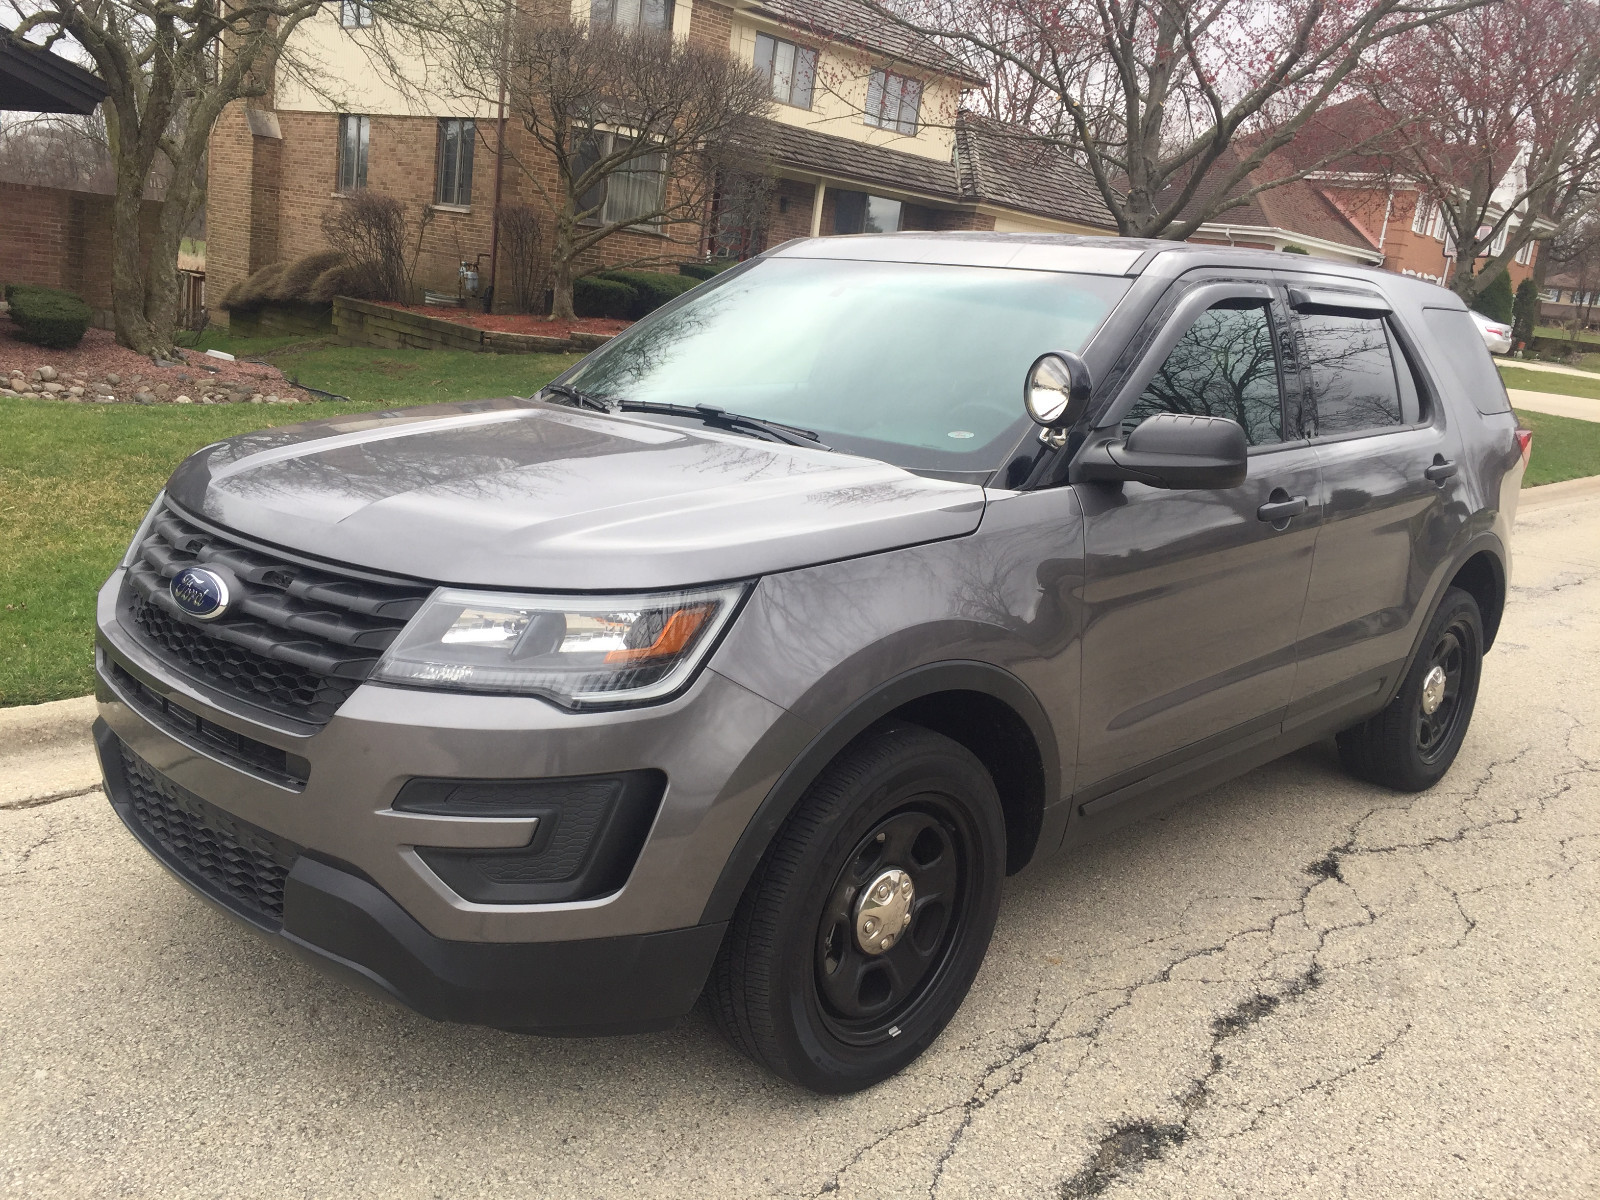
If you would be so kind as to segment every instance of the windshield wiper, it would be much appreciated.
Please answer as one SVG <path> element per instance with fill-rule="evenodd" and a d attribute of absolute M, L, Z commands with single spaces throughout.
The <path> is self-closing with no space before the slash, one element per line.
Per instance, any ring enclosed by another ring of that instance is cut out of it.
<path fill-rule="evenodd" d="M 554 382 L 544 385 L 539 394 L 551 393 L 581 407 L 585 407 L 602 412 L 611 412 L 611 407 L 602 399 L 563 383 Z"/>
<path fill-rule="evenodd" d="M 771 440 L 791 445 L 832 451 L 831 447 L 823 444 L 815 432 L 773 421 L 728 411 L 716 406 L 705 404 L 691 406 L 657 402 L 620 400 L 615 411 L 626 412 L 653 413 L 698 418 L 711 425 L 754 432 Z"/>

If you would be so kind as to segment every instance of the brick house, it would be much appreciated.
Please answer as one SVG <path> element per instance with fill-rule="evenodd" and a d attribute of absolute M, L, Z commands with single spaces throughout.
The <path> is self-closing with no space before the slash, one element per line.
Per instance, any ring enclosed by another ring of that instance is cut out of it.
<path fill-rule="evenodd" d="M 1325 108 L 1288 145 L 1272 155 L 1233 193 L 1241 194 L 1261 180 L 1284 179 L 1305 171 L 1305 176 L 1260 193 L 1201 225 L 1190 241 L 1281 250 L 1294 246 L 1314 256 L 1380 267 L 1448 286 L 1459 265 L 1442 210 L 1392 158 L 1366 150 L 1353 150 L 1329 161 L 1341 143 L 1356 147 L 1367 134 L 1362 132 L 1388 123 L 1358 99 Z M 1540 243 L 1533 241 L 1518 252 L 1507 268 L 1513 288 L 1534 273 Z M 1510 163 L 1496 195 L 1508 202 L 1517 192 L 1518 164 Z M 1225 170 L 1239 161 L 1230 150 L 1216 169 Z M 1497 221 L 1505 209 L 1498 202 L 1490 206 L 1489 219 Z M 1506 243 L 1504 228 L 1491 247 L 1497 255 Z M 1554 226 L 1542 221 L 1538 227 L 1541 237 L 1554 232 Z"/>
<path fill-rule="evenodd" d="M 960 110 L 963 91 L 979 81 L 937 47 L 876 21 L 847 0 L 572 0 L 576 19 L 667 27 L 677 37 L 725 48 L 769 79 L 773 111 L 747 138 L 749 154 L 772 179 L 760 218 L 730 221 L 714 197 L 697 224 L 612 235 L 587 255 L 582 267 L 727 253 L 742 257 L 795 236 L 903 229 L 979 229 L 1107 233 L 1115 228 L 1085 171 L 1061 154 L 1037 149 L 1015 130 Z M 315 88 L 280 79 L 263 100 L 231 104 L 215 127 L 209 150 L 207 289 L 214 298 L 260 267 L 325 249 L 321 219 L 352 188 L 364 186 L 433 212 L 418 255 L 418 287 L 456 294 L 462 262 L 478 263 L 486 283 L 493 275 L 493 200 L 499 175 L 503 206 L 526 203 L 543 215 L 542 201 L 523 172 L 555 169 L 514 119 L 507 121 L 503 165 L 493 108 L 417 97 L 427 88 L 398 89 L 361 48 L 373 15 L 348 1 L 301 25 L 293 49 L 323 64 L 329 84 Z M 609 188 L 606 203 L 627 204 L 630 187 L 669 185 L 640 172 Z M 427 81 L 431 64 L 419 60 L 407 78 Z"/>

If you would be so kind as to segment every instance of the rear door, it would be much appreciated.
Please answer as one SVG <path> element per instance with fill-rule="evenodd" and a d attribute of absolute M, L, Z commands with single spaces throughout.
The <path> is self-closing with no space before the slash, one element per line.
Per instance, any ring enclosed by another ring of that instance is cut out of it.
<path fill-rule="evenodd" d="M 1293 686 L 1295 651 L 1320 516 L 1317 454 L 1301 437 L 1292 360 L 1286 354 L 1287 314 L 1269 282 L 1236 282 L 1192 285 L 1155 336 L 1100 424 L 1119 420 L 1126 431 L 1151 414 L 1166 411 L 1228 417 L 1243 425 L 1251 448 L 1247 480 L 1227 490 L 1163 490 L 1136 483 L 1074 485 L 1085 513 L 1085 591 L 1078 788 L 1088 813 L 1116 800 L 1121 788 L 1224 747 L 1276 735 Z"/>
<path fill-rule="evenodd" d="M 1302 627 L 1299 671 L 1286 724 L 1290 728 L 1345 707 L 1369 708 L 1393 681 L 1411 650 L 1432 574 L 1469 514 L 1461 493 L 1460 439 L 1420 363 L 1413 337 L 1381 298 L 1293 285 L 1289 289 L 1303 370 L 1308 431 L 1323 475 L 1324 507 Z"/>

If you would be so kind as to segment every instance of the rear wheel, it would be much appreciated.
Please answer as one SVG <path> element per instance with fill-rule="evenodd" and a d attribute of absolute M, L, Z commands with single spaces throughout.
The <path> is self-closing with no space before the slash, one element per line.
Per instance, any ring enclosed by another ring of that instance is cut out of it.
<path fill-rule="evenodd" d="M 1423 639 L 1422 646 L 1396 696 L 1382 712 L 1337 737 L 1342 762 L 1352 774 L 1403 791 L 1422 791 L 1441 779 L 1455 759 L 1471 719 L 1480 680 L 1483 643 L 1481 616 L 1475 599 L 1462 589 L 1448 589 Z"/>
<path fill-rule="evenodd" d="M 841 1093 L 864 1089 L 903 1068 L 931 1043 L 958 1009 L 983 959 L 995 923 L 1005 860 L 1005 833 L 1000 804 L 991 778 L 973 754 L 951 739 L 914 725 L 901 725 L 865 735 L 829 766 L 807 792 L 773 844 L 747 890 L 719 954 L 710 992 L 718 1022 L 733 1043 L 784 1078 L 820 1092 Z"/>

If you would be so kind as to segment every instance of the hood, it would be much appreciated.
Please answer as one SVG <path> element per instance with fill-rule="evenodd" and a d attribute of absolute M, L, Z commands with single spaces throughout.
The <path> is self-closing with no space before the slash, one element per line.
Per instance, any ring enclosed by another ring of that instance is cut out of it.
<path fill-rule="evenodd" d="M 244 536 L 339 563 L 450 584 L 551 590 L 659 589 L 751 576 L 971 533 L 982 516 L 983 492 L 979 486 L 925 478 L 877 460 L 513 399 L 324 420 L 245 435 L 205 448 L 180 465 L 167 493 L 178 506 Z"/>

